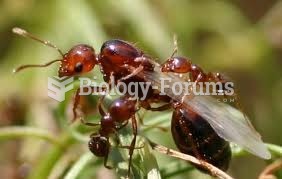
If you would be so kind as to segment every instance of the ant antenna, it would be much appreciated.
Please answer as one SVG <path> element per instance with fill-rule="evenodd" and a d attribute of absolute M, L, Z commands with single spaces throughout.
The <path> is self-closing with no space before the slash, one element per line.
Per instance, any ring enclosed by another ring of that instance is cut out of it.
<path fill-rule="evenodd" d="M 18 35 L 28 38 L 32 39 L 45 45 L 53 48 L 57 50 L 64 59 L 64 55 L 63 53 L 58 47 L 54 45 L 50 42 L 48 41 L 42 40 L 36 37 L 30 33 L 23 29 L 16 27 L 15 26 L 12 30 L 12 32 Z M 54 63 L 62 60 L 57 59 L 52 61 L 51 61 L 45 64 L 40 64 L 42 65 L 35 64 L 23 65 L 13 70 L 14 73 L 18 72 L 24 69 L 32 67 L 46 67 Z"/>
<path fill-rule="evenodd" d="M 170 58 L 172 58 L 178 51 L 178 47 L 177 36 L 175 33 L 173 36 L 173 44 L 174 48 L 172 54 Z"/>
<path fill-rule="evenodd" d="M 48 41 L 42 40 L 36 37 L 30 33 L 23 29 L 16 27 L 15 26 L 12 30 L 12 32 L 18 35 L 28 38 L 32 39 L 41 43 L 47 46 L 51 47 L 55 49 L 60 53 L 62 57 L 64 57 L 64 53 L 56 46 L 52 44 L 52 43 Z"/>
<path fill-rule="evenodd" d="M 24 69 L 32 67 L 46 67 L 56 62 L 61 61 L 63 61 L 61 59 L 57 59 L 52 61 L 51 61 L 45 64 L 40 64 L 42 65 L 38 64 L 32 64 L 19 66 L 19 67 L 13 70 L 13 73 L 16 73 Z"/>

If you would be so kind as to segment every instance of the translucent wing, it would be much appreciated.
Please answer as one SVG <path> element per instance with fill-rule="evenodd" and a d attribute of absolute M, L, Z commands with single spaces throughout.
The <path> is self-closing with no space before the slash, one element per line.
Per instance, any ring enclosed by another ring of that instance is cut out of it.
<path fill-rule="evenodd" d="M 205 96 L 196 96 L 191 100 L 185 100 L 185 104 L 190 107 L 208 121 L 209 123 L 217 133 L 219 136 L 228 141 L 233 142 L 244 148 L 248 151 L 256 155 L 265 159 L 270 159 L 271 155 L 262 141 L 260 136 L 249 124 L 242 113 L 235 108 L 230 106 L 226 104 L 217 102 L 214 98 Z"/>
<path fill-rule="evenodd" d="M 219 136 L 228 141 L 233 142 L 250 152 L 262 158 L 266 159 L 270 159 L 271 155 L 262 141 L 260 136 L 253 128 L 250 123 L 239 110 L 229 105 L 219 102 L 214 98 L 207 96 L 187 96 L 184 100 L 184 105 L 185 105 L 196 112 L 209 122 L 209 123 Z M 162 80 L 166 79 L 166 85 L 171 85 L 176 82 L 183 82 L 183 80 L 176 75 L 169 73 L 164 73 L 160 72 L 159 66 L 157 63 L 154 72 L 143 72 L 141 75 L 154 86 L 160 90 L 162 86 Z M 173 94 L 172 88 L 166 88 L 162 90 L 169 96 L 173 99 L 180 102 L 185 94 L 184 92 L 177 96 Z M 171 81 L 168 80 L 171 79 Z"/>

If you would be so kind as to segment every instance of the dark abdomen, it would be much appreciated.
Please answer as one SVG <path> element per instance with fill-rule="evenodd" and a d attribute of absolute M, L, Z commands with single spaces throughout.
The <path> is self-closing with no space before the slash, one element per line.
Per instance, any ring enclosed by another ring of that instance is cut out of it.
<path fill-rule="evenodd" d="M 219 168 L 225 172 L 228 168 L 231 157 L 231 150 L 228 142 L 218 136 L 212 128 L 207 121 L 206 121 L 200 116 L 192 111 L 188 109 L 177 108 L 173 113 L 171 126 L 171 130 L 175 143 L 180 151 L 184 153 L 192 155 L 209 163 Z M 201 170 L 207 172 L 203 167 L 196 166 Z"/>

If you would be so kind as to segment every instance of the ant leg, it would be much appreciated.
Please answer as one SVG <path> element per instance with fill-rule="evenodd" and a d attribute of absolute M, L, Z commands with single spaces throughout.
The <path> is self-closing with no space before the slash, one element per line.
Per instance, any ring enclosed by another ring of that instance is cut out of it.
<path fill-rule="evenodd" d="M 78 108 L 80 103 L 80 93 L 81 89 L 83 91 L 85 89 L 89 90 L 89 88 L 87 87 L 83 88 L 79 88 L 77 89 L 75 94 L 73 108 L 72 107 L 73 115 L 73 119 L 71 120 L 71 124 L 72 123 L 76 120 L 78 116 L 77 111 Z M 91 87 L 92 91 L 93 90 L 98 87 Z M 106 90 L 105 88 L 101 87 L 102 88 L 102 92 Z M 99 86 L 98 88 L 100 88 Z"/>
<path fill-rule="evenodd" d="M 101 115 L 105 115 L 105 113 L 103 109 L 102 108 L 102 103 L 105 96 L 103 96 L 99 98 L 98 104 L 98 108 Z M 83 117 L 80 117 L 80 122 L 85 125 L 90 126 L 96 126 L 101 125 L 100 121 L 99 123 L 94 123 L 86 122 Z M 80 98 L 79 94 L 78 97 Z"/>
<path fill-rule="evenodd" d="M 188 93 L 189 94 L 185 93 L 181 98 L 181 103 L 184 103 L 185 100 L 192 100 L 194 96 L 193 88 L 197 88 L 197 83 L 202 79 L 202 75 L 200 73 L 197 77 L 197 78 L 192 85 L 190 85 Z"/>
<path fill-rule="evenodd" d="M 73 119 L 71 120 L 71 124 L 72 123 L 76 120 L 78 115 L 77 116 L 77 111 L 76 111 L 78 107 L 80 101 L 80 97 L 79 92 L 80 92 L 80 88 L 79 87 L 76 91 L 74 100 L 73 109 L 72 107 L 73 115 Z"/>
<path fill-rule="evenodd" d="M 129 158 L 128 173 L 128 179 L 130 175 L 131 166 L 132 162 L 132 158 L 136 142 L 137 132 L 137 122 L 135 116 L 136 115 L 133 115 L 132 120 L 132 126 L 133 134 L 133 138 L 129 147 Z"/>
<path fill-rule="evenodd" d="M 103 104 L 102 103 L 104 99 L 105 96 L 103 96 L 99 98 L 98 105 L 99 112 L 102 116 L 105 115 L 105 112 L 103 108 L 102 107 Z M 89 126 L 96 126 L 101 125 L 100 121 L 99 123 L 94 123 L 86 122 L 81 116 L 80 120 L 82 124 Z"/>
<path fill-rule="evenodd" d="M 223 93 L 223 96 L 226 97 L 228 96 L 223 92 L 226 91 L 225 88 L 225 86 L 224 86 L 227 81 L 224 77 L 225 76 L 217 72 L 216 73 L 212 72 L 208 72 L 208 74 L 206 76 L 208 82 L 212 82 L 219 83 L 217 82 L 221 83 L 221 88 L 219 89 L 215 88 L 217 89 L 213 89 L 212 93 L 216 92 L 217 93 Z"/>
<path fill-rule="evenodd" d="M 167 132 L 169 130 L 167 128 L 159 126 L 155 124 L 149 125 L 144 124 L 143 117 L 138 117 L 138 119 L 141 125 L 149 128 L 154 128 L 159 130 L 163 132 Z"/>
<path fill-rule="evenodd" d="M 141 125 L 149 128 L 154 128 L 159 130 L 163 132 L 168 132 L 168 129 L 164 127 L 158 126 L 157 125 L 159 124 L 155 125 L 157 124 L 148 125 L 144 124 L 144 122 L 142 118 L 138 118 Z"/>
<path fill-rule="evenodd" d="M 106 114 L 106 113 L 103 108 L 103 101 L 105 97 L 105 95 L 103 95 L 103 96 L 99 98 L 98 104 L 98 108 L 100 115 L 105 116 Z"/>
<path fill-rule="evenodd" d="M 128 123 L 128 121 L 125 122 L 125 123 L 121 125 L 116 127 L 117 130 L 119 130 L 125 127 Z"/>
<path fill-rule="evenodd" d="M 205 74 L 202 72 L 200 72 L 197 76 L 196 80 L 193 81 L 193 76 L 193 72 L 192 71 L 190 75 L 192 76 L 192 77 L 190 77 L 192 80 L 192 82 L 194 82 L 192 86 L 190 86 L 189 93 L 182 96 L 181 100 L 182 104 L 186 99 L 187 97 L 187 100 L 190 100 L 194 97 L 193 92 L 193 88 L 196 88 L 198 83 L 199 82 L 204 79 L 205 79 Z"/>
<path fill-rule="evenodd" d="M 107 166 L 108 156 L 110 154 L 107 154 L 104 158 L 104 167 L 108 169 L 113 169 L 113 167 L 112 167 L 108 165 Z"/>
<path fill-rule="evenodd" d="M 154 111 L 162 111 L 170 109 L 171 105 L 170 103 L 162 105 L 163 106 L 155 107 L 151 107 L 151 105 L 150 104 L 146 102 L 142 102 L 141 108 L 142 107 L 147 110 Z"/>
<path fill-rule="evenodd" d="M 95 123 L 87 122 L 82 118 L 80 118 L 80 122 L 85 125 L 90 126 L 96 126 L 101 125 L 99 121 L 99 123 Z"/>
<path fill-rule="evenodd" d="M 194 82 L 197 86 L 198 83 L 199 82 L 204 79 L 204 75 L 206 75 L 202 72 L 200 72 L 197 76 L 196 80 Z"/>
<path fill-rule="evenodd" d="M 121 142 L 119 138 L 118 133 L 116 130 L 115 133 L 114 131 L 117 141 L 117 147 L 120 148 L 131 149 L 131 146 L 119 145 Z M 142 146 L 138 147 L 134 147 L 134 149 L 140 149 L 144 148 L 144 143 Z"/>
<path fill-rule="evenodd" d="M 102 105 L 105 96 L 103 96 L 99 98 L 98 104 L 98 108 L 99 112 L 101 115 L 105 115 L 105 113 L 102 107 L 103 103 Z M 96 126 L 101 125 L 100 121 L 99 123 L 94 123 L 86 122 L 83 117 L 80 117 L 80 122 L 85 125 L 90 126 Z"/>
<path fill-rule="evenodd" d="M 151 106 L 148 102 L 144 101 L 141 102 L 141 107 L 142 107 L 147 110 L 156 111 L 162 111 L 167 110 L 171 108 L 171 104 L 170 103 L 166 104 L 163 105 L 155 108 L 151 107 Z M 169 130 L 166 128 L 154 125 L 148 125 L 144 124 L 143 117 L 139 117 L 138 119 L 141 125 L 148 127 L 155 128 L 160 130 L 164 132 L 166 132 Z"/>
<path fill-rule="evenodd" d="M 137 74 L 141 72 L 144 68 L 141 64 L 140 66 L 132 71 L 132 73 L 118 80 L 118 82 L 123 81 L 137 75 Z"/>
<path fill-rule="evenodd" d="M 109 151 L 108 149 L 107 153 L 104 158 L 104 167 L 108 169 L 112 169 L 114 168 L 108 165 L 107 164 L 109 154 L 110 148 L 109 146 Z M 109 140 L 107 137 L 107 141 L 109 144 Z"/>

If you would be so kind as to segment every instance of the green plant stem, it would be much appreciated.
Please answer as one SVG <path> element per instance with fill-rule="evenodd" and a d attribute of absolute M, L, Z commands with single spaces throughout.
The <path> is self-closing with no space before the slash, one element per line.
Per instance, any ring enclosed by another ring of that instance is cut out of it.
<path fill-rule="evenodd" d="M 56 136 L 52 135 L 51 133 L 44 129 L 40 129 L 33 127 L 28 127 L 17 126 L 13 127 L 1 127 L 0 130 L 0 140 L 5 140 L 17 138 L 23 138 L 27 137 L 38 138 L 45 140 L 51 143 L 56 145 L 60 145 L 60 143 L 57 139 Z"/>
<path fill-rule="evenodd" d="M 80 157 L 80 158 L 72 167 L 69 171 L 64 178 L 65 179 L 76 179 L 79 174 L 84 167 L 93 159 L 93 154 L 89 152 L 86 153 Z"/>
<path fill-rule="evenodd" d="M 69 133 L 65 133 L 58 137 L 60 140 L 60 144 L 59 146 L 55 146 L 48 151 L 39 161 L 40 161 L 36 167 L 32 169 L 32 171 L 29 177 L 28 176 L 29 179 L 48 178 L 48 177 L 56 163 L 60 158 L 66 151 L 75 141 L 75 140 Z"/>
<path fill-rule="evenodd" d="M 271 144 L 266 144 L 271 153 L 274 153 L 280 156 L 282 156 L 282 147 L 277 145 Z"/>
<path fill-rule="evenodd" d="M 270 152 L 273 154 L 275 154 L 279 156 L 282 156 L 282 147 L 274 144 L 265 144 Z M 239 147 L 238 147 L 233 150 L 232 151 L 232 156 L 234 157 L 238 157 L 246 155 L 250 154 L 249 153 L 243 149 Z"/>

